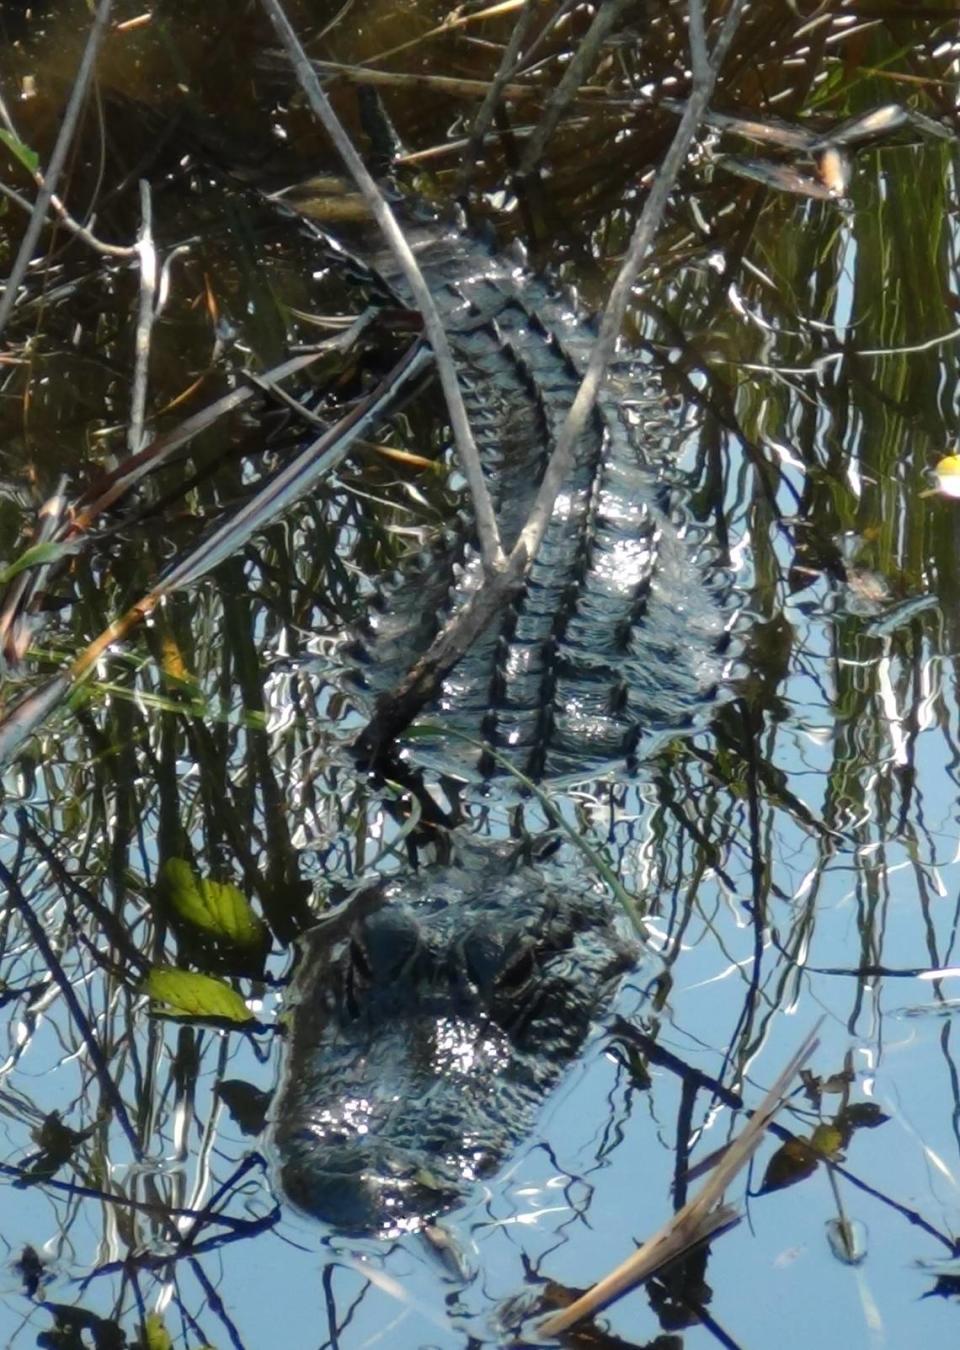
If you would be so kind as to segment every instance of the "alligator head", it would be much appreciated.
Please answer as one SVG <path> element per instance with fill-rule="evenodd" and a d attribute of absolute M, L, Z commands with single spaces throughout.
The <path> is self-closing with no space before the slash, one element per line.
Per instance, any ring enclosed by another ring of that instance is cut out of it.
<path fill-rule="evenodd" d="M 306 936 L 294 986 L 294 1006 L 284 1071 L 273 1109 L 272 1133 L 282 1188 L 296 1206 L 350 1234 L 391 1233 L 416 1227 L 456 1202 L 528 1134 L 541 1101 L 586 1040 L 593 1018 L 636 953 L 616 933 L 604 901 L 592 890 L 565 889 L 530 867 L 507 870 L 499 853 L 483 850 L 483 866 L 436 868 L 368 888 Z"/>

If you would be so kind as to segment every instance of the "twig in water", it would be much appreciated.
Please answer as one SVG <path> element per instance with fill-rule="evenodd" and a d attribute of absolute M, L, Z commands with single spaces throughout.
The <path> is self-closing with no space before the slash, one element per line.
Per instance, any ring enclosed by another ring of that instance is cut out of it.
<path fill-rule="evenodd" d="M 44 927 L 32 910 L 14 875 L 0 862 L 0 882 L 6 889 L 8 902 L 18 910 L 32 940 L 50 972 L 62 995 L 84 1042 L 90 1061 L 101 1087 L 104 1097 L 108 1101 L 136 1159 L 142 1156 L 141 1144 L 131 1123 L 117 1085 L 112 1076 L 103 1050 L 83 1009 L 74 988 L 47 937 Z"/>
<path fill-rule="evenodd" d="M 53 558 L 50 562 L 27 568 L 15 576 L 0 592 L 0 648 L 5 666 L 15 668 L 21 662 L 29 645 L 33 625 L 30 614 L 32 600 L 40 592 L 56 562 Z M 61 476 L 54 493 L 41 505 L 27 551 L 38 550 L 56 540 L 63 527 L 67 513 L 66 476 Z"/>
<path fill-rule="evenodd" d="M 461 466 L 467 481 L 473 504 L 478 538 L 486 572 L 489 577 L 503 571 L 505 560 L 494 510 L 472 434 L 443 324 L 414 256 L 394 216 L 323 92 L 316 74 L 278 0 L 261 1 L 288 55 L 302 89 L 314 113 L 329 135 L 401 268 L 423 318 L 427 337 L 433 351 Z"/>
<path fill-rule="evenodd" d="M 463 196 L 467 193 L 477 157 L 486 138 L 507 84 L 513 79 L 521 59 L 522 49 L 538 6 L 538 0 L 525 0 L 522 10 L 518 16 L 496 74 L 486 94 L 471 128 L 469 138 L 466 144 L 458 177 L 456 196 Z"/>
<path fill-rule="evenodd" d="M 473 12 L 462 13 L 463 6 L 455 7 L 439 24 L 416 37 L 384 51 L 378 52 L 366 59 L 366 63 L 381 62 L 421 44 L 433 38 L 516 10 L 530 0 L 502 0 L 500 2 Z"/>
<path fill-rule="evenodd" d="M 329 76 L 339 76 L 351 84 L 399 88 L 410 91 L 427 90 L 467 99 L 484 99 L 490 84 L 483 80 L 427 74 L 412 74 L 371 69 L 364 67 L 317 60 L 310 66 Z M 504 91 L 510 99 L 521 100 L 536 96 L 541 92 L 537 86 L 511 82 Z"/>
<path fill-rule="evenodd" d="M 567 108 L 576 95 L 582 82 L 593 65 L 599 49 L 632 0 L 605 0 L 597 8 L 593 21 L 579 45 L 562 78 L 547 103 L 540 123 L 527 143 L 518 171 L 520 176 L 524 177 L 534 172 L 542 159 L 546 145 Z"/>
<path fill-rule="evenodd" d="M 128 451 L 134 455 L 142 448 L 144 437 L 144 421 L 147 393 L 151 334 L 155 313 L 155 302 L 157 283 L 157 260 L 152 231 L 152 204 L 149 184 L 144 180 L 140 180 L 141 224 L 136 247 L 140 262 L 140 289 L 137 324 L 135 338 L 135 363 L 131 403 L 130 424 L 128 430 Z"/>
<path fill-rule="evenodd" d="M 63 671 L 10 707 L 0 719 L 0 765 L 8 763 L 20 746 L 73 689 L 84 680 L 111 646 L 127 637 L 168 596 L 191 585 L 242 547 L 255 532 L 263 529 L 343 459 L 356 439 L 386 416 L 410 381 L 417 380 L 430 365 L 430 354 L 419 342 L 413 343 L 376 389 L 336 424 L 269 479 L 254 496 L 169 567 L 150 590 L 97 637 Z"/>
<path fill-rule="evenodd" d="M 137 252 L 135 245 L 114 245 L 101 240 L 86 226 L 72 217 L 59 197 L 54 194 L 50 200 L 50 204 L 63 226 L 94 250 L 104 256 L 119 258 L 134 258 Z M 22 210 L 31 215 L 35 208 L 33 203 L 7 184 L 0 182 L 0 194 L 13 202 Z M 44 178 L 42 173 L 37 172 L 34 176 L 39 188 L 43 188 Z"/>
<path fill-rule="evenodd" d="M 49 203 L 65 228 L 94 250 L 104 256 L 120 258 L 136 258 L 136 246 L 110 244 L 96 237 L 90 228 L 73 217 L 60 197 L 53 193 Z M 0 183 L 0 193 L 13 201 L 29 215 L 34 209 L 33 204 L 6 184 Z M 0 119 L 11 136 L 21 140 L 3 97 L 0 92 Z M 32 176 L 38 188 L 43 190 L 46 181 L 43 173 L 38 169 L 33 169 Z M 101 171 L 103 159 L 101 154 Z"/>
<path fill-rule="evenodd" d="M 747 1163 L 761 1142 L 766 1128 L 781 1104 L 782 1097 L 794 1076 L 818 1046 L 818 1023 L 782 1072 L 740 1135 L 726 1151 L 698 1193 L 636 1252 L 567 1308 L 551 1316 L 537 1328 L 546 1337 L 554 1336 L 596 1312 L 634 1285 L 648 1278 L 665 1264 L 735 1220 L 735 1211 L 721 1203 L 723 1194 L 734 1177 Z"/>
<path fill-rule="evenodd" d="M 258 395 L 259 390 L 252 382 L 250 386 L 234 390 L 189 417 L 173 430 L 157 437 L 142 449 L 119 464 L 110 474 L 83 493 L 75 504 L 75 511 L 66 534 L 56 536 L 66 538 L 89 529 L 93 522 L 136 485 L 139 481 L 166 461 L 174 452 L 221 419 Z M 264 373 L 262 380 L 271 386 L 317 362 L 326 347 L 324 343 L 320 349 L 295 357 Z"/>
<path fill-rule="evenodd" d="M 517 562 L 524 570 L 536 553 L 552 513 L 558 492 L 571 467 L 575 444 L 585 427 L 616 346 L 634 284 L 662 222 L 666 207 L 714 88 L 718 69 L 735 31 L 744 0 L 734 0 L 728 10 L 712 59 L 699 56 L 693 45 L 694 86 L 681 121 L 648 196 L 600 321 L 599 333 L 579 389 L 563 424 L 528 523 L 523 529 L 511 555 L 510 571 Z M 698 31 L 702 34 L 702 0 L 689 0 L 692 44 Z"/>
<path fill-rule="evenodd" d="M 225 416 L 256 396 L 260 388 L 252 381 L 248 387 L 236 389 L 184 421 L 177 428 L 157 438 L 126 459 L 70 505 L 63 496 L 65 480 L 38 513 L 38 524 L 30 543 L 31 550 L 38 544 L 63 544 L 63 554 L 73 550 L 76 542 L 105 511 L 131 490 L 144 477 L 160 467 L 178 449 Z M 0 649 L 9 668 L 16 668 L 26 655 L 34 625 L 34 599 L 58 561 L 52 556 L 48 562 L 25 569 L 0 591 Z M 263 383 L 276 392 L 278 382 L 318 361 L 324 352 L 352 339 L 370 320 L 369 314 L 356 321 L 347 332 L 323 343 L 319 349 L 285 362 L 261 376 Z"/>

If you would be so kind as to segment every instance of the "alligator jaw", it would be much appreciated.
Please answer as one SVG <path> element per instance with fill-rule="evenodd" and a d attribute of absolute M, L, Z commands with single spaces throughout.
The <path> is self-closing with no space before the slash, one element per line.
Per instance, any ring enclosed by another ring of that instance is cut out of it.
<path fill-rule="evenodd" d="M 349 1237 L 374 1236 L 389 1237 L 420 1227 L 438 1213 L 449 1208 L 462 1196 L 460 1187 L 430 1174 L 416 1155 L 372 1144 L 334 1146 L 303 1131 L 298 1137 L 278 1134 L 277 1143 L 285 1158 L 278 1175 L 284 1193 L 297 1208 Z"/>

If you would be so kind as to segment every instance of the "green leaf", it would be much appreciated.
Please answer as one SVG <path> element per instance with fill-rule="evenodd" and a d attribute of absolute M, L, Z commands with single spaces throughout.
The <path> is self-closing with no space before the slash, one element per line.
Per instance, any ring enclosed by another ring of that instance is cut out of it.
<path fill-rule="evenodd" d="M 844 1133 L 833 1123 L 820 1123 L 814 1130 L 810 1140 L 811 1147 L 822 1156 L 829 1158 L 835 1158 L 839 1156 L 844 1146 Z"/>
<path fill-rule="evenodd" d="M 146 1316 L 144 1324 L 144 1337 L 146 1350 L 172 1350 L 173 1344 L 172 1338 L 166 1328 L 162 1315 L 153 1311 Z"/>
<path fill-rule="evenodd" d="M 759 1194 L 766 1194 L 792 1185 L 810 1176 L 817 1170 L 821 1156 L 808 1140 L 794 1138 L 787 1141 L 778 1148 L 769 1160 L 761 1188 Z"/>
<path fill-rule="evenodd" d="M 227 941 L 236 947 L 248 950 L 260 950 L 269 939 L 266 926 L 253 911 L 247 898 L 233 885 L 197 877 L 188 863 L 181 858 L 170 858 L 163 865 L 160 875 L 162 888 L 172 910 L 180 919 L 205 935 Z"/>
<path fill-rule="evenodd" d="M 158 1011 L 184 1016 L 215 1018 L 243 1025 L 255 1019 L 239 994 L 228 984 L 218 978 L 169 966 L 157 966 L 150 971 L 144 983 L 144 990 L 159 1007 Z"/>
<path fill-rule="evenodd" d="M 39 543 L 28 548 L 6 568 L 0 569 L 0 585 L 5 585 L 22 571 L 56 561 L 67 555 L 77 552 L 80 541 L 59 541 L 53 540 Z"/>
<path fill-rule="evenodd" d="M 0 129 L 0 143 L 4 144 L 32 177 L 37 172 L 39 161 L 38 154 L 8 131 Z"/>

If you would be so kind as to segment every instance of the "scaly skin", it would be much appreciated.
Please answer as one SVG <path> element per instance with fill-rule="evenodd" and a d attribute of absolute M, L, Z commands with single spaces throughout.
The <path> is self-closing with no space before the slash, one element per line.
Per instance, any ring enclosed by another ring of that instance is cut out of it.
<path fill-rule="evenodd" d="M 633 356 L 619 360 L 602 392 L 522 594 L 481 636 L 445 681 L 443 694 L 427 719 L 504 749 L 516 767 L 532 778 L 571 781 L 637 765 L 655 736 L 689 726 L 720 682 L 727 636 L 729 583 L 685 509 L 675 464 L 689 430 L 687 409 L 665 396 L 656 367 Z M 457 227 L 432 221 L 404 225 L 446 326 L 481 458 L 491 483 L 505 546 L 510 548 L 526 518 L 554 440 L 576 391 L 594 332 L 566 297 Z M 375 693 L 390 688 L 430 643 L 441 623 L 481 581 L 480 562 L 469 541 L 469 526 L 461 521 L 460 535 L 385 594 L 367 624 L 364 678 Z M 408 304 L 405 284 L 382 247 L 357 250 L 396 300 Z M 448 742 L 432 757 L 469 763 L 472 753 Z M 418 740 L 417 756 L 429 756 L 432 748 Z"/>

